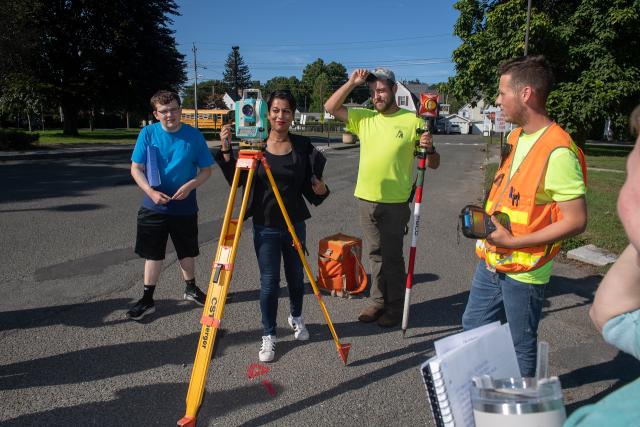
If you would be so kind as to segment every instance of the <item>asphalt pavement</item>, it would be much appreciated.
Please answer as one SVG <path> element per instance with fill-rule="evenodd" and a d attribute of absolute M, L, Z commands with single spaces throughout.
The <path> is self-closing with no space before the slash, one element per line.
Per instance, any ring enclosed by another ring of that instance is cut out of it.
<path fill-rule="evenodd" d="M 129 177 L 130 146 L 62 148 L 20 157 L 20 153 L 0 154 L 0 172 L 5 190 L 0 195 L 0 354 L 0 424 L 4 426 L 114 425 L 173 425 L 184 415 L 185 399 L 199 333 L 201 308 L 181 299 L 183 287 L 173 249 L 169 247 L 165 267 L 156 292 L 156 313 L 137 323 L 123 318 L 127 308 L 141 296 L 142 263 L 133 252 L 135 216 L 142 195 Z M 352 343 L 348 366 L 342 365 L 316 300 L 308 288 L 303 311 L 311 336 L 308 342 L 296 342 L 287 324 L 288 306 L 286 287 L 282 289 L 278 317 L 278 339 L 275 363 L 265 364 L 267 372 L 254 375 L 261 336 L 258 274 L 249 223 L 245 225 L 225 313 L 212 360 L 197 425 L 433 425 L 418 367 L 433 351 L 433 340 L 461 331 L 460 320 L 476 260 L 472 242 L 456 233 L 457 212 L 466 204 L 480 202 L 485 151 L 480 139 L 472 136 L 436 136 L 435 142 L 442 155 L 441 168 L 426 173 L 410 327 L 404 339 L 399 328 L 385 329 L 357 322 L 358 311 L 367 304 L 366 297 L 347 299 L 323 296 L 341 342 Z M 587 311 L 601 277 L 587 265 L 558 261 L 550 284 L 539 336 L 550 343 L 550 374 L 560 376 L 568 411 L 598 399 L 640 375 L 640 362 L 608 346 L 589 322 Z M 309 261 L 315 272 L 315 249 L 320 238 L 338 232 L 361 236 L 353 195 L 360 147 L 318 141 L 328 158 L 325 180 L 333 192 L 323 205 L 311 209 L 313 218 L 307 222 L 307 245 L 311 254 Z M 197 261 L 197 281 L 205 289 L 229 190 L 220 172 L 215 170 L 210 180 L 199 189 L 201 254 Z"/>

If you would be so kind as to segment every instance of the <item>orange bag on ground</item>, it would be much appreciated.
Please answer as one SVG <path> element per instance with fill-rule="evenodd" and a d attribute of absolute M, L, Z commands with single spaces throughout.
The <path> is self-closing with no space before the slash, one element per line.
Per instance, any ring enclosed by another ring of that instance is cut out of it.
<path fill-rule="evenodd" d="M 325 290 L 330 291 L 332 295 L 347 296 L 360 293 L 364 291 L 368 282 L 366 272 L 361 262 L 362 250 L 362 240 L 358 238 L 346 235 L 341 233 L 338 233 L 321 239 L 319 243 L 318 262 L 318 273 L 317 283 L 319 287 Z"/>

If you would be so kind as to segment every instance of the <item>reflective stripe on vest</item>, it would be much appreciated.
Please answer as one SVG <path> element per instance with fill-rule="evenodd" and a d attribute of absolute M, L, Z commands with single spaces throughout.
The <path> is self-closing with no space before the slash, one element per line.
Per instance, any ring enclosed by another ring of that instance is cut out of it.
<path fill-rule="evenodd" d="M 510 134 L 507 142 L 512 146 L 511 152 L 497 170 L 495 179 L 485 206 L 485 211 L 489 214 L 498 211 L 505 213 L 509 216 L 512 234 L 516 236 L 530 234 L 558 221 L 562 215 L 556 202 L 539 205 L 535 201 L 537 191 L 546 173 L 548 161 L 552 152 L 559 148 L 568 148 L 574 152 L 579 160 L 586 186 L 586 165 L 582 151 L 573 142 L 570 136 L 555 123 L 552 123 L 533 145 L 511 177 L 511 170 L 519 137 L 522 129 L 518 128 Z M 478 240 L 476 244 L 476 254 L 485 261 L 490 269 L 507 273 L 517 273 L 529 271 L 539 268 L 554 258 L 561 246 L 561 242 L 524 248 L 511 249 L 495 247 L 484 240 Z"/>

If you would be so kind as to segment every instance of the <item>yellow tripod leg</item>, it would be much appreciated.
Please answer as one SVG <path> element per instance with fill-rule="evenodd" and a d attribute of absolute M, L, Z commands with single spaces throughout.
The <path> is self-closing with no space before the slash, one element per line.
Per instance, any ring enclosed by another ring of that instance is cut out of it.
<path fill-rule="evenodd" d="M 186 399 L 186 409 L 185 416 L 177 422 L 177 426 L 190 427 L 195 427 L 197 414 L 201 405 L 217 332 L 220 326 L 237 251 L 251 187 L 257 161 L 254 161 L 253 167 L 247 167 L 247 162 L 239 163 L 236 168 L 227 205 L 214 263 L 212 265 L 212 270 L 205 304 L 201 321 L 202 327 Z M 231 219 L 241 171 L 244 168 L 249 169 L 241 206 L 238 220 Z"/>
<path fill-rule="evenodd" d="M 310 282 L 314 293 L 318 301 L 331 333 L 339 355 L 345 365 L 347 364 L 347 359 L 351 344 L 347 343 L 341 344 L 327 310 L 308 264 L 301 245 L 296 234 L 293 226 L 274 179 L 266 159 L 262 157 L 262 162 L 268 177 L 270 184 L 293 240 L 294 245 L 298 253 Z"/>

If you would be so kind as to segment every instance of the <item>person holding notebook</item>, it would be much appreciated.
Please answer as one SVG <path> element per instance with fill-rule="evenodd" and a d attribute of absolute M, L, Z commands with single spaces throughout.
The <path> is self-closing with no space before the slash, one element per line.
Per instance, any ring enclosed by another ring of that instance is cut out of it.
<path fill-rule="evenodd" d="M 204 306 L 206 295 L 195 285 L 195 257 L 199 255 L 196 189 L 209 178 L 214 161 L 203 136 L 198 130 L 181 122 L 181 103 L 177 94 L 162 89 L 151 97 L 154 118 L 159 122 L 144 127 L 139 135 L 132 155 L 131 175 L 145 195 L 137 216 L 137 231 L 135 252 L 145 260 L 143 297 L 127 312 L 127 318 L 140 321 L 145 315 L 155 312 L 153 296 L 162 268 L 168 237 L 170 236 L 176 251 L 185 285 L 183 298 Z"/>

